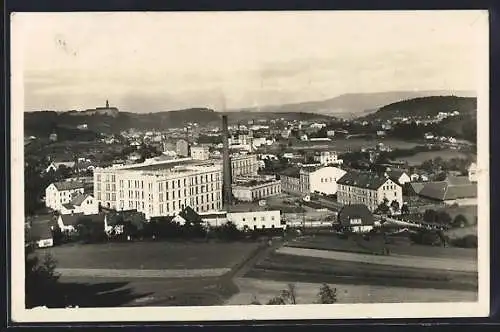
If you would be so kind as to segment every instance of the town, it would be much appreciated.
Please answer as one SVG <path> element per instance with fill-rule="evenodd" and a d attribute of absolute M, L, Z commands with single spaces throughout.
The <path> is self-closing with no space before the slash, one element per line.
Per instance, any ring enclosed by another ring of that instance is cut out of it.
<path fill-rule="evenodd" d="M 190 305 L 249 304 L 253 301 L 273 301 L 273 295 L 253 291 L 257 279 L 277 283 L 275 294 L 288 284 L 301 281 L 335 285 L 340 290 L 353 284 L 388 285 L 382 296 L 387 299 L 394 286 L 428 290 L 426 296 L 439 296 L 439 291 L 457 290 L 468 300 L 477 297 L 477 172 L 475 124 L 467 119 L 476 112 L 475 98 L 447 97 L 418 98 L 389 105 L 361 118 L 346 119 L 308 114 L 304 120 L 290 115 L 265 117 L 253 112 L 248 120 L 241 115 L 207 110 L 183 110 L 186 120 L 195 111 L 211 119 L 201 122 L 183 120 L 179 126 L 133 127 L 97 131 L 96 118 L 114 123 L 126 115 L 106 101 L 104 106 L 84 111 L 27 113 L 25 122 L 41 123 L 41 113 L 65 121 L 44 134 L 27 132 L 25 139 L 25 243 L 41 255 L 49 252 L 55 259 L 61 278 L 84 283 L 97 278 L 120 278 L 148 289 L 148 294 L 124 301 L 118 305 Z M 447 103 L 453 106 L 428 114 L 406 112 L 404 116 L 386 116 L 394 107 L 404 109 L 406 104 Z M 67 296 L 54 306 L 98 306 L 91 298 L 86 301 Z M 385 263 L 378 265 L 370 255 L 385 256 Z M 449 129 L 458 122 L 464 125 L 458 132 Z M 466 103 L 465 109 L 457 109 L 460 102 Z M 236 285 L 239 290 L 229 290 L 229 284 Z"/>

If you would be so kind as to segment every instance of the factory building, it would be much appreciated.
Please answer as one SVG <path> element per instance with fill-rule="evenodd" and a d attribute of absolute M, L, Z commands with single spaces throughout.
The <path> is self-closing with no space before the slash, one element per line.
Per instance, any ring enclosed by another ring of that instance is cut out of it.
<path fill-rule="evenodd" d="M 207 161 L 195 161 L 189 158 L 164 161 L 156 163 L 139 164 L 119 167 L 97 168 L 94 172 L 94 197 L 102 206 L 118 210 L 127 210 L 134 209 L 145 214 L 147 219 L 158 216 L 164 216 L 178 214 L 185 206 L 190 206 L 197 212 L 215 211 L 222 208 L 222 169 L 220 164 Z"/>

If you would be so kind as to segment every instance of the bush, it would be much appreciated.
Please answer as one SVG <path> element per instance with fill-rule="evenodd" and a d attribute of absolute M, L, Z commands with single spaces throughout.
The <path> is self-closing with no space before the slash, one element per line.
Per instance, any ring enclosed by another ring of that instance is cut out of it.
<path fill-rule="evenodd" d="M 456 216 L 453 221 L 453 226 L 456 227 L 464 227 L 468 225 L 469 223 L 467 219 L 464 215 L 460 214 Z"/>
<path fill-rule="evenodd" d="M 452 243 L 454 246 L 464 248 L 477 248 L 478 244 L 478 240 L 476 235 L 467 235 L 467 236 L 453 240 Z"/>

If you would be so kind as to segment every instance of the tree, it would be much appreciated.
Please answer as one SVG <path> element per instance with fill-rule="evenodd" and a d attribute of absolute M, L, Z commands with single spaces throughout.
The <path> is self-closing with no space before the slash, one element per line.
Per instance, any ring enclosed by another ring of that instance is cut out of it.
<path fill-rule="evenodd" d="M 388 213 L 390 208 L 389 207 L 389 202 L 387 198 L 384 198 L 384 199 L 378 206 L 376 210 L 376 212 L 382 214 L 386 214 Z"/>
<path fill-rule="evenodd" d="M 332 304 L 337 302 L 337 290 L 336 288 L 332 288 L 328 285 L 326 283 L 322 285 L 318 294 L 318 303 L 323 304 Z"/>
<path fill-rule="evenodd" d="M 437 214 L 435 210 L 429 209 L 425 211 L 423 217 L 423 221 L 427 223 L 435 223 L 437 218 Z"/>
<path fill-rule="evenodd" d="M 468 226 L 468 221 L 466 217 L 464 215 L 460 214 L 459 214 L 454 218 L 453 222 L 453 226 L 456 227 L 465 227 L 467 224 Z"/>
<path fill-rule="evenodd" d="M 403 204 L 401 208 L 401 213 L 404 215 L 408 215 L 410 212 L 408 205 L 409 204 Z"/>
<path fill-rule="evenodd" d="M 394 213 L 396 213 L 400 211 L 400 205 L 398 201 L 397 200 L 393 200 L 391 203 L 390 207 Z"/>
<path fill-rule="evenodd" d="M 437 213 L 436 220 L 438 223 L 445 225 L 449 225 L 452 221 L 452 219 L 450 215 L 445 211 L 440 211 Z"/>
<path fill-rule="evenodd" d="M 35 254 L 33 244 L 25 248 L 25 304 L 26 308 L 31 308 L 39 306 L 53 306 L 53 302 L 54 294 L 57 294 L 56 289 L 58 283 L 59 275 L 55 274 L 56 262 L 51 255 L 46 255 L 40 263 L 39 257 Z"/>
<path fill-rule="evenodd" d="M 296 289 L 294 284 L 288 284 L 286 289 L 281 291 L 279 296 L 277 296 L 269 300 L 267 304 L 270 305 L 281 305 L 292 304 L 296 304 Z"/>

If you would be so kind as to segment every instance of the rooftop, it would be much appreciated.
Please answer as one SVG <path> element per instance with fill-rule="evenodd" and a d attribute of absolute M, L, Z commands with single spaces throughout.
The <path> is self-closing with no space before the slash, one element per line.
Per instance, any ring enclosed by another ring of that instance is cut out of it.
<path fill-rule="evenodd" d="M 64 182 L 57 182 L 53 183 L 57 190 L 61 191 L 72 190 L 77 189 L 84 188 L 84 184 L 82 182 L 74 181 L 66 181 Z"/>
<path fill-rule="evenodd" d="M 353 171 L 349 171 L 336 182 L 339 184 L 344 185 L 355 186 L 353 187 L 372 189 L 377 189 L 385 183 L 388 179 L 384 177 L 377 174 L 366 172 Z"/>
<path fill-rule="evenodd" d="M 300 169 L 296 167 L 290 167 L 281 172 L 280 174 L 284 176 L 298 178 L 300 177 Z"/>

